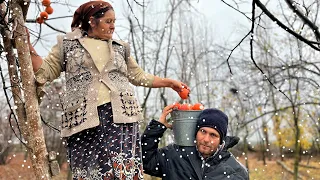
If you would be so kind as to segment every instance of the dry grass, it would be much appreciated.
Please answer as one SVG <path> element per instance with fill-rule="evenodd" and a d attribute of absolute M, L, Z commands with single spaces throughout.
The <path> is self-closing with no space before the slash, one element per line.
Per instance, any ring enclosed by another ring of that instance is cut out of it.
<path fill-rule="evenodd" d="M 293 177 L 290 173 L 283 170 L 276 162 L 277 161 L 267 161 L 265 166 L 262 161 L 258 161 L 251 159 L 249 162 L 249 167 L 250 179 L 253 180 L 284 180 L 293 179 Z"/>
<path fill-rule="evenodd" d="M 250 156 L 249 161 L 249 166 L 250 180 L 284 180 L 293 179 L 293 176 L 274 161 L 267 161 L 267 165 L 263 165 L 263 161 L 258 161 L 255 156 Z M 12 157 L 12 161 L 8 164 L 4 166 L 0 166 L 0 179 L 7 180 L 14 180 L 18 179 L 27 180 L 35 180 L 34 174 L 32 173 L 32 169 L 30 161 L 23 161 L 23 155 L 17 155 L 14 157 Z M 320 157 L 313 157 L 308 165 L 310 167 L 299 166 L 299 175 L 303 176 L 303 180 L 310 180 L 308 179 L 320 180 Z M 63 166 L 60 175 L 53 178 L 53 180 L 67 180 L 67 166 Z M 286 160 L 285 164 L 291 169 L 293 169 L 293 160 Z M 300 163 L 305 166 L 308 163 L 304 160 Z M 244 163 L 244 159 L 240 157 L 239 161 Z M 146 175 L 145 178 L 146 180 L 150 180 L 150 177 Z"/>
<path fill-rule="evenodd" d="M 266 161 L 266 165 L 263 165 L 263 161 L 258 161 L 256 157 L 253 156 L 249 158 L 249 166 L 250 180 L 286 180 L 293 179 L 293 175 L 287 171 L 281 166 L 277 164 L 276 160 L 270 161 Z M 302 176 L 303 180 L 320 180 L 320 158 L 318 157 L 314 157 L 311 160 L 308 165 L 310 167 L 305 167 L 302 165 L 307 165 L 307 160 L 303 160 L 299 163 L 303 166 L 299 166 L 299 174 Z M 293 159 L 286 159 L 285 162 L 286 166 L 290 169 L 293 170 Z M 244 159 L 240 158 L 240 162 L 244 163 Z"/>
<path fill-rule="evenodd" d="M 320 172 L 319 174 L 320 168 L 320 157 L 317 157 L 313 159 L 315 160 L 313 160 L 308 163 L 307 162 L 306 160 L 301 161 L 300 163 L 299 170 L 299 174 L 307 180 L 311 179 L 320 180 Z M 293 160 L 289 160 L 284 163 L 291 169 L 293 169 Z M 315 159 L 316 159 L 318 160 L 316 161 Z"/>
<path fill-rule="evenodd" d="M 23 180 L 36 180 L 35 176 L 34 176 L 30 160 L 25 161 L 23 153 L 20 153 L 10 157 L 11 159 L 10 163 L 4 166 L 0 166 L 0 180 L 18 180 L 16 179 Z M 58 176 L 51 178 L 54 180 L 66 180 L 67 178 L 67 167 L 65 167 L 67 166 L 61 167 L 61 172 Z"/>

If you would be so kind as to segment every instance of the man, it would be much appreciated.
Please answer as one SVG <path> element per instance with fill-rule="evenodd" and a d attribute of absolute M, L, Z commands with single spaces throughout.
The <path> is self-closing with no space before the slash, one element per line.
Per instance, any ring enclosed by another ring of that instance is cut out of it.
<path fill-rule="evenodd" d="M 204 179 L 213 180 L 220 180 L 224 179 L 233 180 L 235 179 L 244 180 L 250 179 L 246 169 L 242 164 L 238 162 L 228 150 L 239 142 L 239 138 L 226 136 L 228 123 L 228 117 L 221 111 L 217 109 L 205 109 L 199 116 L 196 129 L 196 146 L 181 146 L 174 144 L 158 149 L 158 143 L 166 129 L 172 126 L 167 122 L 166 117 L 172 111 L 173 105 L 165 107 L 159 121 L 152 120 L 142 136 L 142 152 L 144 172 L 153 176 L 162 177 L 163 180 L 187 180 L 191 179 L 200 180 Z"/>

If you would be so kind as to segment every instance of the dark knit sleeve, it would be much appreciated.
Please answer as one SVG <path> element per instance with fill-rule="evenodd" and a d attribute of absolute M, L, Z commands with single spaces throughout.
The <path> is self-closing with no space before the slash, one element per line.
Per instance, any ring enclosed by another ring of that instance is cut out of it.
<path fill-rule="evenodd" d="M 167 148 L 158 149 L 158 145 L 163 135 L 167 128 L 161 123 L 157 121 L 153 120 L 152 120 L 146 128 L 143 134 L 141 139 L 142 147 L 142 158 L 144 171 L 145 173 L 153 176 L 162 177 L 163 175 L 163 170 L 165 167 L 165 158 L 164 154 L 166 154 L 167 150 Z"/>

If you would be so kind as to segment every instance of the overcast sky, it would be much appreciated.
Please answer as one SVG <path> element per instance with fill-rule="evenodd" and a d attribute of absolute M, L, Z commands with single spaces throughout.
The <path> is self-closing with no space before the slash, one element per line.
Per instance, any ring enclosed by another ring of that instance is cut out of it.
<path fill-rule="evenodd" d="M 216 40 L 218 44 L 220 42 L 225 42 L 225 40 L 234 41 L 235 44 L 242 38 L 247 31 L 244 29 L 250 27 L 248 20 L 242 15 L 229 7 L 223 3 L 219 0 L 200 0 L 198 1 L 193 1 L 194 6 L 198 9 L 199 12 L 203 13 L 204 18 L 208 20 L 208 24 L 210 24 L 210 28 L 214 34 L 218 35 Z M 52 7 L 54 8 L 54 13 L 48 17 L 50 18 L 73 15 L 75 9 L 85 2 L 89 2 L 86 0 L 64 0 L 56 1 L 52 0 L 52 2 L 56 2 L 70 4 L 73 6 L 66 6 L 60 5 L 56 3 L 52 3 Z M 56 43 L 55 39 L 56 35 L 53 31 L 45 27 L 43 27 L 42 31 L 44 36 L 43 37 L 46 41 L 36 45 L 36 49 L 38 50 L 40 55 L 45 56 L 50 48 Z M 123 12 L 128 10 L 127 0 L 114 0 L 112 1 L 106 1 L 111 3 L 114 8 L 116 13 L 116 17 L 118 21 L 116 24 L 116 32 L 119 33 L 119 27 L 117 28 L 121 23 L 121 19 L 123 19 Z M 73 18 L 66 18 L 58 20 L 48 20 L 47 22 L 61 30 L 68 32 L 70 31 L 70 25 Z M 39 12 L 38 7 L 31 3 L 28 14 L 28 19 L 34 19 L 38 16 Z M 152 8 L 161 6 L 164 0 L 151 0 L 157 4 L 150 4 Z M 30 24 L 29 22 L 28 27 L 36 30 L 40 28 L 40 24 Z M 249 11 L 250 6 L 247 4 L 240 7 L 244 10 Z M 40 10 L 44 10 L 44 7 L 40 6 Z M 228 2 L 232 4 L 232 1 Z"/>

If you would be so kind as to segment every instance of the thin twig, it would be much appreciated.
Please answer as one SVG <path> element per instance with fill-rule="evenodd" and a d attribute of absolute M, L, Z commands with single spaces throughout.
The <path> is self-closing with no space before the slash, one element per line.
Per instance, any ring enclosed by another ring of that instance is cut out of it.
<path fill-rule="evenodd" d="M 139 27 L 142 32 L 143 30 L 143 28 L 142 28 L 138 19 L 135 15 L 135 13 L 134 13 L 131 5 L 128 0 L 127 1 L 127 3 L 130 9 L 130 10 L 132 13 L 137 22 Z"/>
<path fill-rule="evenodd" d="M 141 4 L 135 0 L 134 1 L 135 3 L 142 7 L 146 7 L 142 4 Z M 128 1 L 127 0 L 127 2 L 128 2 Z"/>
<path fill-rule="evenodd" d="M 259 67 L 254 59 L 253 50 L 254 33 L 255 23 L 253 22 L 252 21 L 251 26 L 252 24 L 250 32 L 251 33 L 250 46 L 250 55 L 251 59 L 256 67 L 264 76 L 271 85 L 277 90 L 281 93 L 292 103 L 293 103 L 291 99 L 280 89 L 275 86 L 271 81 L 269 77 L 267 77 L 267 76 L 261 68 Z M 252 5 L 252 19 L 255 19 L 255 9 L 256 5 L 255 1 L 259 1 L 257 0 L 253 0 Z"/>
<path fill-rule="evenodd" d="M 313 42 L 305 38 L 299 34 L 289 28 L 285 25 L 272 14 L 259 0 L 253 0 L 253 3 L 255 3 L 270 19 L 275 22 L 283 29 L 301 41 L 305 42 L 308 45 L 314 49 L 318 51 L 320 51 L 320 48 L 316 46 L 315 46 Z"/>
<path fill-rule="evenodd" d="M 318 27 L 305 16 L 303 14 L 297 7 L 297 3 L 292 1 L 293 0 L 285 0 L 288 5 L 297 16 L 306 24 L 311 28 L 315 35 L 317 40 L 319 41 L 320 40 L 320 36 L 319 27 Z"/>
<path fill-rule="evenodd" d="M 226 61 L 228 65 L 229 70 L 231 74 L 232 75 L 233 75 L 229 61 L 230 58 L 235 49 L 240 46 L 240 45 L 250 34 L 250 32 L 248 32 L 241 40 L 231 51 Z"/>
<path fill-rule="evenodd" d="M 237 9 L 223 0 L 221 0 L 223 3 L 235 10 L 245 16 L 248 20 L 252 21 L 253 20 L 249 17 L 243 12 L 238 9 Z M 266 28 L 264 27 L 259 24 L 257 25 L 259 26 L 264 29 Z"/>

